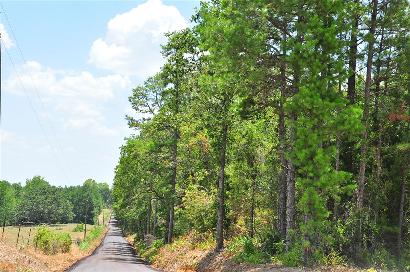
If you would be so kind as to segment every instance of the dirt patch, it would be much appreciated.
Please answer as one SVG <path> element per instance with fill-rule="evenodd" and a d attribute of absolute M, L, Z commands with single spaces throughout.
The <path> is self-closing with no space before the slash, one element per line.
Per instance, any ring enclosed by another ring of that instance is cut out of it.
<path fill-rule="evenodd" d="M 20 250 L 14 247 L 7 245 L 0 241 L 0 271 L 27 271 L 38 272 L 49 271 L 46 265 L 42 261 L 37 259 L 29 254 L 24 250 Z"/>
<path fill-rule="evenodd" d="M 261 265 L 242 264 L 235 262 L 232 255 L 225 251 L 217 252 L 210 248 L 204 249 L 199 249 L 189 242 L 190 237 L 189 236 L 183 244 L 178 241 L 175 243 L 161 248 L 153 263 L 154 267 L 166 272 L 214 272 L 218 271 L 225 272 L 229 272 L 233 271 L 238 272 L 260 272 L 264 271 L 279 272 L 295 272 L 304 271 L 304 270 L 292 268 L 283 268 L 271 264 Z"/>

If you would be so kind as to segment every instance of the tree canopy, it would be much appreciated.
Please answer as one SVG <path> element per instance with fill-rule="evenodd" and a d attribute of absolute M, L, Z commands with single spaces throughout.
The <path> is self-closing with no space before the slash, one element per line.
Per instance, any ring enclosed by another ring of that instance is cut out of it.
<path fill-rule="evenodd" d="M 397 265 L 403 267 L 410 256 L 410 223 L 406 215 L 410 209 L 407 199 L 410 129 L 409 114 L 410 90 L 410 26 L 409 3 L 403 0 L 369 1 L 348 0 L 276 1 L 214 0 L 201 3 L 189 28 L 167 34 L 168 41 L 163 47 L 164 65 L 161 70 L 133 90 L 129 100 L 135 114 L 127 117 L 129 126 L 135 130 L 122 147 L 113 187 L 113 207 L 124 228 L 137 234 L 141 239 L 149 233 L 170 244 L 174 238 L 190 231 L 215 232 L 216 250 L 223 249 L 225 241 L 238 236 L 250 237 L 265 253 L 295 265 L 320 263 L 330 254 L 336 254 L 360 264 L 372 263 L 372 255 L 399 256 Z"/>

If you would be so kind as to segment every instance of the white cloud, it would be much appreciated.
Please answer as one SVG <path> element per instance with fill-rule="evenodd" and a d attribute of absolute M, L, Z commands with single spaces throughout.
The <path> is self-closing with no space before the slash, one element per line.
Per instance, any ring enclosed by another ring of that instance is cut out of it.
<path fill-rule="evenodd" d="M 8 49 L 14 46 L 14 42 L 13 41 L 10 37 L 3 24 L 0 24 L 1 42 L 4 47 Z"/>
<path fill-rule="evenodd" d="M 89 62 L 100 68 L 106 69 L 118 73 L 128 75 L 136 75 L 142 78 L 153 74 L 158 71 L 164 61 L 161 55 L 161 46 L 166 40 L 164 34 L 167 32 L 179 30 L 187 27 L 186 21 L 176 7 L 163 4 L 160 0 L 148 0 L 148 1 L 127 12 L 117 15 L 108 22 L 107 31 L 105 38 L 100 38 L 94 41 L 90 51 Z"/>
<path fill-rule="evenodd" d="M 0 130 L 0 144 L 9 143 L 7 142 L 12 142 L 14 138 L 14 136 L 11 132 L 4 130 Z"/>
<path fill-rule="evenodd" d="M 104 107 L 104 103 L 115 96 L 115 92 L 118 92 L 130 89 L 131 85 L 130 80 L 126 77 L 119 75 L 110 75 L 97 77 L 88 72 L 70 72 L 54 70 L 43 66 L 39 62 L 29 61 L 20 67 L 16 73 L 12 73 L 5 83 L 5 91 L 16 94 L 25 94 L 34 99 L 41 97 L 41 101 L 36 102 L 43 102 L 45 107 L 49 108 L 61 118 L 64 123 L 63 127 L 66 129 L 82 129 L 86 128 L 100 133 L 109 134 L 115 134 L 115 130 L 108 128 L 105 124 Z M 45 110 L 41 106 L 40 109 Z"/>
<path fill-rule="evenodd" d="M 35 89 L 42 93 L 54 96 L 82 98 L 103 99 L 112 98 L 116 89 L 122 89 L 129 86 L 130 83 L 128 78 L 120 75 L 110 75 L 99 77 L 94 77 L 91 73 L 86 71 L 76 72 L 70 72 L 54 70 L 43 66 L 39 63 L 34 61 L 27 61 L 18 69 L 17 73 L 13 73 L 9 79 L 6 82 L 5 86 L 7 91 L 21 93 L 25 91 L 21 85 L 23 84 L 25 88 Z"/>

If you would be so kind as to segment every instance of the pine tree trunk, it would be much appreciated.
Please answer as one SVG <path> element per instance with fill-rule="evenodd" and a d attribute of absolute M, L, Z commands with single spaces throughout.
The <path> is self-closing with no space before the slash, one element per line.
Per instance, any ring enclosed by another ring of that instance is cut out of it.
<path fill-rule="evenodd" d="M 173 238 L 174 224 L 174 212 L 175 200 L 177 176 L 177 165 L 178 147 L 179 133 L 177 129 L 174 129 L 174 142 L 172 148 L 172 166 L 171 187 L 171 196 L 169 208 L 169 215 L 167 243 L 172 243 Z"/>
<path fill-rule="evenodd" d="M 405 196 L 406 191 L 405 184 L 405 177 L 403 174 L 401 185 L 401 193 L 399 209 L 399 214 L 398 231 L 397 242 L 398 254 L 400 257 L 402 249 L 403 245 L 402 237 L 403 229 L 404 210 Z"/>
<path fill-rule="evenodd" d="M 358 19 L 359 21 L 358 15 L 355 15 L 353 19 L 353 23 L 351 31 L 350 43 L 349 50 L 349 71 L 351 74 L 348 79 L 347 88 L 347 92 L 350 103 L 353 104 L 356 102 L 356 75 L 357 57 L 358 37 L 357 39 L 358 23 Z M 358 3 L 358 0 L 355 0 L 355 3 Z"/>
<path fill-rule="evenodd" d="M 156 237 L 156 233 L 157 221 L 157 203 L 156 199 L 152 200 L 154 201 L 153 216 L 152 225 L 152 233 L 154 237 Z"/>
<path fill-rule="evenodd" d="M 277 227 L 279 234 L 282 239 L 285 239 L 286 235 L 286 216 L 287 182 L 287 167 L 288 169 L 287 161 L 285 155 L 286 139 L 285 116 L 285 112 L 284 105 L 285 101 L 286 85 L 286 68 L 284 59 L 286 54 L 286 49 L 283 49 L 283 58 L 280 64 L 280 79 L 281 83 L 280 90 L 279 111 L 278 130 L 278 139 L 279 143 L 278 147 L 281 170 L 278 181 L 279 185 L 278 206 L 278 216 Z M 285 31 L 283 31 L 282 36 L 285 43 L 286 36 Z"/>
<path fill-rule="evenodd" d="M 286 208 L 286 239 L 285 237 L 286 250 L 288 250 L 291 244 L 291 234 L 292 230 L 295 226 L 295 181 L 296 177 L 295 166 L 291 160 L 287 160 L 287 175 L 286 184 L 287 189 Z M 295 142 L 295 134 L 296 132 L 294 128 L 290 128 L 290 133 L 289 139 L 290 145 L 290 150 L 287 152 L 291 153 L 293 146 Z M 292 112 L 291 117 L 291 122 L 296 123 L 296 114 Z"/>
<path fill-rule="evenodd" d="M 283 104 L 283 91 L 280 92 L 282 97 L 279 106 L 278 139 L 279 137 L 279 157 L 281 166 L 281 170 L 278 181 L 279 183 L 278 209 L 278 217 L 277 226 L 279 233 L 282 238 L 285 238 L 286 234 L 286 212 L 287 178 L 287 167 L 288 169 L 287 161 L 285 157 L 285 143 L 286 139 L 285 124 L 285 116 Z"/>
<path fill-rule="evenodd" d="M 381 96 L 380 87 L 380 81 L 381 60 L 381 56 L 383 52 L 384 32 L 384 26 L 381 31 L 381 36 L 379 46 L 377 63 L 375 81 L 375 100 L 374 105 L 375 109 L 374 113 L 375 119 L 374 117 L 375 130 L 377 134 L 376 153 L 375 160 L 376 158 L 376 182 L 379 183 L 381 179 L 382 167 L 381 149 L 382 147 L 382 138 L 381 121 L 379 116 L 380 114 L 380 94 Z"/>
<path fill-rule="evenodd" d="M 166 214 L 165 225 L 166 229 L 164 237 L 164 243 L 168 243 L 169 226 L 169 220 L 170 222 L 169 218 L 170 214 L 170 209 L 168 206 L 168 212 Z"/>
<path fill-rule="evenodd" d="M 146 235 L 151 234 L 151 215 L 152 211 L 151 198 L 148 203 L 147 213 L 146 228 Z"/>
<path fill-rule="evenodd" d="M 350 40 L 348 62 L 350 75 L 348 79 L 347 86 L 347 96 L 351 105 L 356 103 L 356 83 L 357 63 L 358 39 L 357 35 L 359 22 L 359 16 L 356 14 L 353 19 L 353 24 L 352 24 Z M 347 139 L 343 139 L 343 153 L 342 157 L 344 162 L 344 170 L 352 173 L 355 171 L 354 148 L 355 143 Z M 354 0 L 355 4 L 359 2 L 358 0 Z"/>
<path fill-rule="evenodd" d="M 286 250 L 288 250 L 290 246 L 291 242 L 291 232 L 294 227 L 295 207 L 295 168 L 292 162 L 289 159 L 288 164 L 287 185 L 287 191 L 286 212 Z"/>
<path fill-rule="evenodd" d="M 175 208 L 176 188 L 177 178 L 178 156 L 178 143 L 180 138 L 178 124 L 174 124 L 173 133 L 173 141 L 171 149 L 172 163 L 172 172 L 170 186 L 171 184 L 171 197 L 169 207 L 169 211 L 168 232 L 166 242 L 168 243 L 172 243 L 174 234 L 174 224 Z M 176 81 L 174 91 L 174 107 L 173 118 L 177 119 L 180 112 L 180 98 L 179 81 L 178 72 L 176 75 Z"/>
<path fill-rule="evenodd" d="M 225 120 L 222 125 L 222 134 L 219 159 L 219 166 L 220 170 L 218 180 L 218 200 L 217 223 L 217 228 L 216 239 L 217 241 L 216 250 L 222 250 L 224 245 L 224 232 L 225 210 L 225 194 L 224 190 L 225 184 L 225 175 L 226 153 L 228 126 Z"/>
<path fill-rule="evenodd" d="M 377 12 L 378 4 L 378 0 L 372 0 L 372 10 L 370 31 L 369 33 L 371 37 L 368 44 L 368 49 L 366 69 L 366 78 L 364 92 L 364 105 L 363 118 L 364 130 L 362 136 L 362 142 L 360 152 L 360 164 L 358 182 L 357 197 L 356 204 L 358 209 L 361 210 L 363 206 L 364 198 L 365 177 L 365 173 L 367 164 L 368 135 L 369 123 L 369 106 L 370 94 L 371 80 L 373 59 L 374 43 L 374 37 L 376 26 Z"/>
<path fill-rule="evenodd" d="M 252 174 L 252 179 L 251 198 L 250 219 L 250 223 L 249 234 L 251 238 L 253 238 L 255 233 L 255 228 L 254 224 L 255 220 L 255 201 L 256 189 L 257 175 L 255 167 L 252 167 L 252 171 L 254 171 Z M 254 165 L 254 162 L 252 162 L 252 166 Z"/>

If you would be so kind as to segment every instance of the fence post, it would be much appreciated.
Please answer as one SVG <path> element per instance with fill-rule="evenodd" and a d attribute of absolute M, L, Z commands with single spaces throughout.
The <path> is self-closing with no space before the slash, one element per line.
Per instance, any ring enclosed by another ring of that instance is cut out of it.
<path fill-rule="evenodd" d="M 16 243 L 16 247 L 18 244 L 20 235 L 21 225 L 20 223 L 19 225 L 18 234 Z"/>
<path fill-rule="evenodd" d="M 27 244 L 28 246 L 30 242 L 31 232 L 32 228 L 30 226 L 28 240 Z"/>

